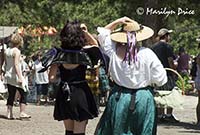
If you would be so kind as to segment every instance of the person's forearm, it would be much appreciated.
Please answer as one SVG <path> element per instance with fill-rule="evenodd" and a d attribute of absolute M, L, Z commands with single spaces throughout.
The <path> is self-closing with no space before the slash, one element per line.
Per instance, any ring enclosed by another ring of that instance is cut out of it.
<path fill-rule="evenodd" d="M 88 32 L 85 32 L 85 36 L 87 41 L 87 45 L 98 45 L 98 44 L 97 40 L 93 37 L 93 35 Z"/>
<path fill-rule="evenodd" d="M 20 62 L 20 58 L 21 54 L 19 50 L 14 50 L 14 67 L 20 83 L 21 80 L 22 82 L 22 72 L 20 70 L 20 66 L 21 66 Z"/>
<path fill-rule="evenodd" d="M 115 29 L 117 26 L 118 24 L 119 26 L 120 22 L 118 18 L 117 20 L 116 20 L 105 26 L 106 29 L 110 29 L 111 31 Z"/>
<path fill-rule="evenodd" d="M 15 67 L 16 73 L 19 79 L 22 80 L 22 73 L 21 73 L 19 68 L 20 64 L 15 64 Z"/>
<path fill-rule="evenodd" d="M 128 22 L 133 22 L 133 20 L 127 17 L 124 17 L 120 18 L 116 20 L 105 26 L 106 29 L 110 29 L 111 31 L 115 29 L 119 24 L 124 24 Z"/>
<path fill-rule="evenodd" d="M 86 40 L 86 42 L 87 40 L 86 45 L 98 45 L 98 42 L 97 41 L 92 34 L 89 33 L 87 27 L 83 22 L 80 26 L 83 31 L 85 35 Z"/>
<path fill-rule="evenodd" d="M 49 78 L 49 82 L 53 82 L 58 78 L 56 78 L 58 67 L 55 63 L 53 66 L 52 64 L 49 70 L 48 76 Z"/>

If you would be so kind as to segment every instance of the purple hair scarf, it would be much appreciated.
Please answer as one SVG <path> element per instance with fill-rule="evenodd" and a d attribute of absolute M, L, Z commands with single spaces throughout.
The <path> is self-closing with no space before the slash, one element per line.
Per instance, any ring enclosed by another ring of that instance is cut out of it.
<path fill-rule="evenodd" d="M 136 36 L 135 32 L 127 32 L 127 47 L 124 59 L 123 61 L 128 62 L 129 66 L 133 60 L 135 63 L 137 60 L 137 55 L 136 40 Z"/>

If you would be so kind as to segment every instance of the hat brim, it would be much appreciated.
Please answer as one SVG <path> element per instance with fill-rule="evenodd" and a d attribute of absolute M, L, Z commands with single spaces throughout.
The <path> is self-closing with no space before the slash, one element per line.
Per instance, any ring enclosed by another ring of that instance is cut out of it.
<path fill-rule="evenodd" d="M 146 26 L 143 26 L 143 29 L 139 31 L 136 32 L 136 40 L 138 41 L 142 41 L 147 39 L 153 36 L 154 32 L 152 29 Z M 111 34 L 111 39 L 116 42 L 123 43 L 127 43 L 127 33 L 125 32 L 116 32 Z"/>
<path fill-rule="evenodd" d="M 168 30 L 168 33 L 172 33 L 174 31 L 172 30 Z"/>

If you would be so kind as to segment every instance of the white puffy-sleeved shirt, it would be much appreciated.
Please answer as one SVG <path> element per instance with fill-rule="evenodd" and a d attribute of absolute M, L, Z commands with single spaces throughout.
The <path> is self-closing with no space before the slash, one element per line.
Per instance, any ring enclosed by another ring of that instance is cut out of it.
<path fill-rule="evenodd" d="M 166 71 L 154 52 L 151 49 L 143 47 L 140 48 L 137 54 L 137 61 L 132 63 L 130 65 L 126 62 L 125 62 L 120 58 L 116 55 L 116 43 L 111 40 L 110 35 L 111 31 L 107 29 L 100 27 L 99 26 L 97 30 L 99 33 L 98 38 L 101 46 L 104 52 L 109 56 L 110 60 L 109 68 L 110 74 L 115 83 L 116 83 L 121 86 L 132 89 L 136 89 L 149 86 L 156 84 L 157 86 L 161 86 L 163 85 L 167 82 L 167 78 Z"/>

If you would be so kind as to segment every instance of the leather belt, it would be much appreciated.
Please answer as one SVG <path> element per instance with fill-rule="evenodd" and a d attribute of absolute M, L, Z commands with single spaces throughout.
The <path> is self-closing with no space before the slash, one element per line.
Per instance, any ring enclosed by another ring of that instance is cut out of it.
<path fill-rule="evenodd" d="M 136 92 L 139 90 L 147 90 L 151 88 L 150 86 L 145 87 L 136 89 L 132 89 L 124 87 L 119 85 L 114 82 L 114 86 L 115 85 L 120 89 L 117 89 L 118 94 L 117 95 L 116 97 L 115 97 L 117 101 L 118 101 L 121 95 L 122 91 L 126 91 L 127 93 L 131 93 L 131 99 L 130 103 L 129 108 L 130 111 L 134 111 L 135 107 Z"/>

